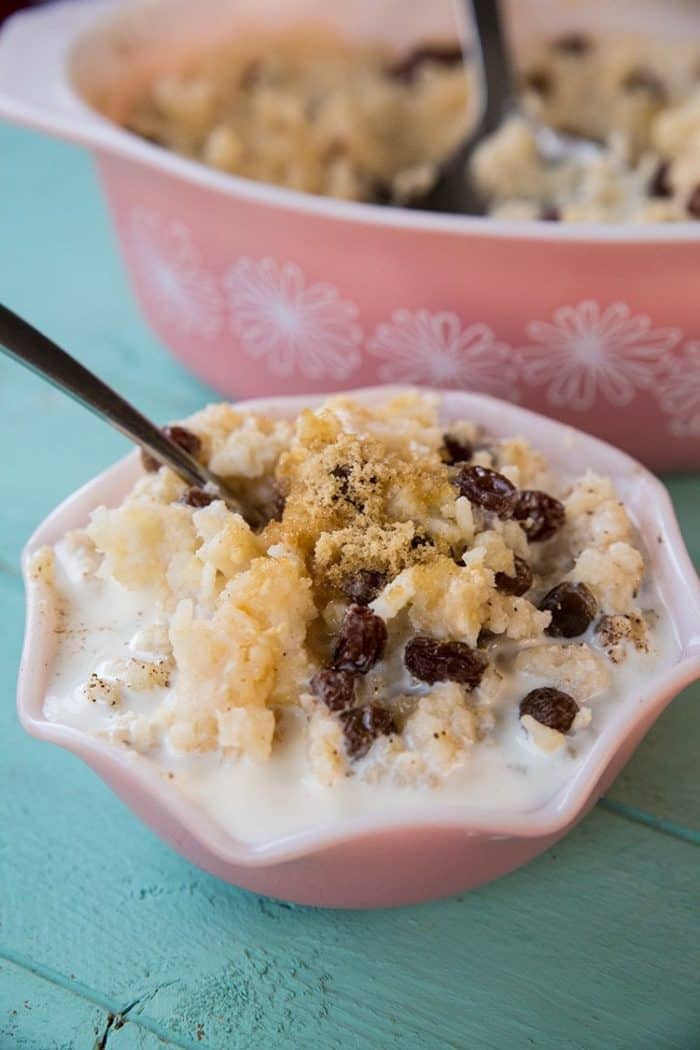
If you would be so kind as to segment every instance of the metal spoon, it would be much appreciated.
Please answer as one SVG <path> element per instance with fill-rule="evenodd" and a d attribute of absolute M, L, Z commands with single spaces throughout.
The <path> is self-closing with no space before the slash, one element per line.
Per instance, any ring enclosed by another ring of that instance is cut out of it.
<path fill-rule="evenodd" d="M 600 145 L 573 134 L 564 134 L 523 113 L 519 102 L 512 62 L 502 21 L 500 0 L 471 0 L 470 4 L 481 61 L 483 107 L 479 118 L 468 139 L 445 162 L 438 180 L 426 195 L 412 200 L 412 208 L 478 215 L 485 213 L 485 203 L 467 176 L 468 167 L 472 156 L 483 140 L 497 130 L 508 115 L 519 113 L 532 125 L 540 154 L 551 163 L 562 163 L 567 160 L 580 160 L 600 155 Z"/>
<path fill-rule="evenodd" d="M 239 502 L 221 479 L 173 441 L 125 400 L 90 371 L 51 340 L 5 306 L 0 303 L 0 348 L 10 356 L 41 376 L 110 424 L 162 464 L 168 466 L 191 486 L 204 489 L 214 497 L 222 499 L 230 509 L 246 517 Z"/>

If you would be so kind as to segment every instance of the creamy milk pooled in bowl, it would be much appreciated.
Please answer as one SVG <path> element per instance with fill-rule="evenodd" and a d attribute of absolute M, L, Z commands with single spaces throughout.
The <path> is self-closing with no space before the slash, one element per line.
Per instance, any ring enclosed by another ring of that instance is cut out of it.
<path fill-rule="evenodd" d="M 371 405 L 339 396 L 290 420 L 269 418 L 224 404 L 208 407 L 169 433 L 231 484 L 247 511 L 248 521 L 151 461 L 120 506 L 93 510 L 88 525 L 34 554 L 30 570 L 55 592 L 56 644 L 44 709 L 46 719 L 96 735 L 150 765 L 235 839 L 259 847 L 306 833 L 431 814 L 527 813 L 543 805 L 573 779 L 592 746 L 656 671 L 673 663 L 679 650 L 633 523 L 609 479 L 592 473 L 565 477 L 519 436 L 494 436 L 466 419 L 441 427 L 436 396 L 404 391 Z"/>

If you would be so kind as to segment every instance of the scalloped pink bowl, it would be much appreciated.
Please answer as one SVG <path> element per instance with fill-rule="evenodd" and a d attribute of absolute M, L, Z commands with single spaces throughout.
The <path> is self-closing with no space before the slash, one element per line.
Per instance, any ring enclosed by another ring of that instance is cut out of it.
<path fill-rule="evenodd" d="M 154 331 L 187 367 L 227 395 L 236 397 L 312 392 L 387 382 L 417 382 L 444 388 L 478 390 L 525 404 L 618 444 L 656 470 L 700 468 L 700 315 L 689 289 L 690 275 L 700 272 L 700 223 L 637 227 L 502 222 L 332 201 L 224 175 L 140 140 L 116 125 L 132 92 L 156 70 L 177 65 L 190 53 L 237 32 L 281 32 L 296 23 L 322 25 L 358 40 L 380 40 L 400 50 L 427 38 L 455 36 L 451 0 L 408 5 L 402 0 L 361 0 L 333 5 L 318 0 L 160 0 L 135 6 L 115 0 L 67 0 L 10 19 L 0 35 L 0 115 L 85 145 L 94 153 L 134 293 Z M 512 3 L 513 31 L 522 41 L 563 28 L 572 17 L 566 5 Z M 697 12 L 636 3 L 633 22 L 651 32 L 690 39 L 699 32 Z M 576 26 L 593 23 L 597 31 L 629 29 L 625 5 L 576 5 Z"/>
<path fill-rule="evenodd" d="M 442 419 L 470 418 L 497 434 L 521 434 L 544 452 L 561 469 L 581 471 L 589 467 L 613 477 L 646 542 L 649 561 L 674 629 L 678 649 L 672 665 L 650 677 L 635 696 L 624 697 L 608 730 L 597 739 L 575 775 L 547 804 L 529 813 L 471 811 L 467 803 L 457 814 L 440 810 L 385 823 L 371 814 L 335 831 L 314 831 L 254 848 L 233 839 L 173 787 L 146 758 L 72 728 L 47 721 L 42 711 L 57 636 L 52 629 L 55 612 L 50 591 L 26 572 L 27 557 L 41 545 L 57 541 L 68 529 L 82 526 L 95 506 L 117 504 L 141 471 L 135 454 L 118 463 L 62 503 L 29 539 L 24 558 L 28 605 L 25 641 L 18 686 L 18 711 L 23 726 L 30 734 L 63 747 L 83 758 L 148 826 L 190 861 L 230 883 L 264 894 L 311 905 L 341 907 L 374 907 L 413 903 L 472 888 L 520 866 L 548 848 L 570 829 L 609 787 L 650 727 L 675 695 L 700 675 L 700 585 L 683 543 L 667 491 L 646 469 L 623 453 L 584 434 L 511 405 L 479 395 L 455 392 L 440 394 Z M 322 400 L 314 397 L 252 401 L 246 408 L 288 418 Z M 386 397 L 386 387 L 359 391 L 357 396 L 371 403 Z"/>

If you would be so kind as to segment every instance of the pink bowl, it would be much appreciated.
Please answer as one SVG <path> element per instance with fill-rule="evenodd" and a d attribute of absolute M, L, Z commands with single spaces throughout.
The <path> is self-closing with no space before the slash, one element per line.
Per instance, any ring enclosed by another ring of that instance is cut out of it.
<path fill-rule="evenodd" d="M 116 126 L 131 93 L 149 76 L 230 33 L 282 31 L 294 23 L 320 22 L 355 39 L 382 40 L 399 49 L 455 33 L 451 0 L 408 5 L 402 0 L 362 0 L 336 5 L 313 0 L 167 0 L 127 7 L 117 0 L 68 0 L 11 19 L 0 36 L 0 115 L 85 144 L 95 154 L 131 282 L 143 312 L 162 340 L 191 370 L 231 397 L 310 392 L 388 382 L 416 382 L 449 389 L 475 389 L 522 403 L 611 440 L 655 469 L 700 468 L 700 316 L 688 281 L 700 271 L 700 224 L 646 227 L 504 222 L 336 202 L 224 175 L 146 143 Z M 511 4 L 516 37 L 558 31 L 571 16 L 567 5 Z M 680 4 L 674 13 L 637 2 L 633 19 L 656 34 L 697 35 L 697 14 Z M 597 32 L 628 25 L 624 3 L 576 5 L 576 25 L 594 21 Z"/>
<path fill-rule="evenodd" d="M 44 718 L 43 705 L 56 639 L 53 627 L 55 612 L 51 591 L 25 571 L 28 605 L 26 633 L 18 686 L 18 709 L 22 724 L 31 734 L 69 749 L 84 759 L 142 819 L 181 854 L 222 879 L 254 891 L 306 904 L 341 907 L 370 907 L 412 903 L 474 887 L 522 865 L 557 841 L 604 793 L 670 700 L 700 674 L 700 585 L 682 541 L 667 491 L 649 472 L 628 456 L 590 437 L 511 405 L 466 392 L 441 394 L 442 419 L 470 418 L 497 434 L 520 433 L 549 456 L 556 467 L 576 472 L 590 467 L 613 477 L 645 540 L 649 562 L 675 631 L 677 650 L 673 665 L 651 676 L 636 694 L 622 698 L 607 731 L 597 739 L 574 777 L 547 804 L 531 812 L 483 812 L 464 805 L 457 814 L 436 808 L 413 817 L 383 823 L 370 814 L 333 832 L 323 830 L 283 839 L 261 848 L 234 841 L 155 770 L 145 757 Z M 95 479 L 56 509 L 29 540 L 24 560 L 41 545 L 57 541 L 68 529 L 83 525 L 94 506 L 117 504 L 141 470 L 134 454 Z M 281 398 L 249 403 L 246 407 L 277 416 L 295 416 L 302 407 L 317 404 L 321 398 Z M 386 397 L 386 387 L 357 392 L 358 397 L 374 403 Z"/>

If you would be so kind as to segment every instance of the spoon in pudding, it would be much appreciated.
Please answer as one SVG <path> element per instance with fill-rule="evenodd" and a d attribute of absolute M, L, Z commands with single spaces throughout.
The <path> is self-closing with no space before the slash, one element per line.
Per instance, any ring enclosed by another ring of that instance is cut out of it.
<path fill-rule="evenodd" d="M 508 116 L 522 116 L 533 129 L 538 150 L 543 159 L 553 164 L 589 159 L 600 155 L 600 144 L 570 132 L 565 133 L 547 125 L 524 112 L 518 96 L 517 81 L 502 19 L 500 0 L 472 0 L 467 6 L 471 11 L 481 64 L 481 94 L 483 102 L 479 117 L 467 138 L 443 163 L 437 180 L 426 194 L 412 199 L 411 208 L 482 216 L 486 211 L 486 203 L 469 177 L 468 171 L 472 157 L 483 141 L 499 129 Z"/>
<path fill-rule="evenodd" d="M 94 374 L 46 336 L 5 306 L 0 303 L 0 350 L 38 374 L 108 423 L 141 448 L 145 455 L 170 468 L 199 494 L 223 500 L 231 510 L 240 514 L 252 525 L 251 514 L 246 512 L 222 479 L 197 460 L 189 451 L 170 437 Z M 169 432 L 177 434 L 177 427 Z"/>

